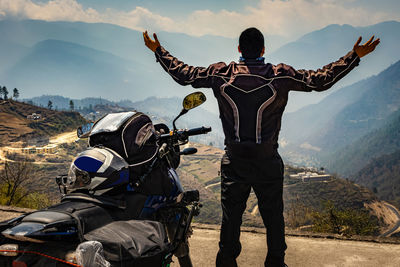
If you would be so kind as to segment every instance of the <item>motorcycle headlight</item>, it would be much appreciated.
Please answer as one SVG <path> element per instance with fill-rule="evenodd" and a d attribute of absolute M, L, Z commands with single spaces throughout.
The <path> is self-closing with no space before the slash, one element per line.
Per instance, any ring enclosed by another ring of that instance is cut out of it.
<path fill-rule="evenodd" d="M 89 173 L 78 168 L 73 164 L 71 164 L 71 166 L 69 170 L 68 175 L 65 186 L 70 189 L 75 188 L 82 188 L 90 184 L 91 180 Z"/>

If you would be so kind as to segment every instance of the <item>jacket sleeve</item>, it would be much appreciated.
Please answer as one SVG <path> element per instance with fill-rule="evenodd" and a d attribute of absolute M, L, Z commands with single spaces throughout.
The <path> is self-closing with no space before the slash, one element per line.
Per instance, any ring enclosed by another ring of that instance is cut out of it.
<path fill-rule="evenodd" d="M 338 81 L 350 72 L 355 67 L 359 65 L 360 59 L 354 51 L 351 51 L 343 57 L 336 61 L 325 66 L 321 69 L 315 70 L 296 70 L 289 66 L 281 64 L 281 68 L 283 68 L 283 71 L 278 71 L 281 75 L 276 78 L 287 78 L 291 81 L 289 90 L 300 91 L 323 91 L 328 89 L 334 85 Z"/>
<path fill-rule="evenodd" d="M 161 46 L 156 49 L 155 53 L 156 59 L 160 64 L 166 72 L 168 72 L 173 79 L 178 83 L 182 85 L 191 85 L 195 88 L 211 88 L 216 74 L 218 70 L 227 65 L 222 62 L 210 65 L 208 68 L 202 67 L 198 67 L 190 66 L 181 61 L 174 57 L 167 51 Z"/>

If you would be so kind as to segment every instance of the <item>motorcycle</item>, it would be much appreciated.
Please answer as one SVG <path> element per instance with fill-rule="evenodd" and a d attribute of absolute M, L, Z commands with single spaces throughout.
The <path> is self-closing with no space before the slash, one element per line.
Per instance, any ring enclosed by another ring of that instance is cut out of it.
<path fill-rule="evenodd" d="M 205 134 L 211 131 L 211 127 L 203 127 L 192 129 L 178 130 L 175 124 L 177 119 L 192 109 L 202 104 L 207 99 L 203 93 L 196 92 L 184 97 L 182 112 L 173 120 L 172 131 L 164 124 L 153 125 L 143 113 L 131 112 L 109 114 L 97 121 L 77 128 L 78 138 L 89 138 L 89 148 L 78 155 L 72 163 L 68 175 L 59 175 L 56 180 L 62 194 L 61 202 L 45 209 L 37 211 L 0 223 L 0 265 L 17 267 L 36 266 L 157 266 L 168 267 L 172 261 L 172 255 L 176 256 L 181 267 L 192 267 L 187 239 L 191 236 L 191 224 L 193 217 L 198 215 L 201 207 L 198 190 L 184 191 L 178 175 L 175 170 L 179 165 L 181 155 L 189 155 L 197 152 L 196 148 L 187 148 L 181 151 L 180 146 L 187 144 L 190 136 Z M 145 158 L 140 158 L 140 154 L 146 154 Z M 137 141 L 131 143 L 132 136 Z M 131 137 L 129 131 L 134 133 Z"/>

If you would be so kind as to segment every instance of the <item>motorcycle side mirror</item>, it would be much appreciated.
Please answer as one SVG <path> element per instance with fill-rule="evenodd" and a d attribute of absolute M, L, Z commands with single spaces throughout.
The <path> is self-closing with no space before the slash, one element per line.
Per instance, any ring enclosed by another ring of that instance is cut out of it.
<path fill-rule="evenodd" d="M 180 113 L 173 121 L 173 127 L 174 131 L 176 131 L 176 127 L 175 123 L 178 118 L 185 114 L 191 109 L 195 108 L 202 104 L 206 101 L 206 96 L 201 92 L 195 92 L 190 94 L 185 97 L 182 104 L 183 108 Z"/>
<path fill-rule="evenodd" d="M 195 92 L 190 94 L 185 97 L 182 104 L 184 110 L 189 110 L 197 107 L 202 104 L 206 101 L 206 96 L 201 92 Z"/>
<path fill-rule="evenodd" d="M 89 135 L 93 127 L 94 123 L 92 122 L 85 124 L 78 127 L 77 130 L 77 134 L 78 138 L 87 138 Z"/>

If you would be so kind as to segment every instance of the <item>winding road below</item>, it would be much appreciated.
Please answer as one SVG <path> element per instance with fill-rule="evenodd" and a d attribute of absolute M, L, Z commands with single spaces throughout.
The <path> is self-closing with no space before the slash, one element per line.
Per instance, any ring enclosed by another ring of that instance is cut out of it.
<path fill-rule="evenodd" d="M 390 236 L 392 234 L 400 228 L 400 214 L 398 210 L 393 206 L 391 204 L 385 203 L 385 206 L 391 210 L 392 210 L 395 215 L 397 216 L 398 220 L 396 224 L 389 230 L 382 234 L 381 236 L 386 237 Z"/>

